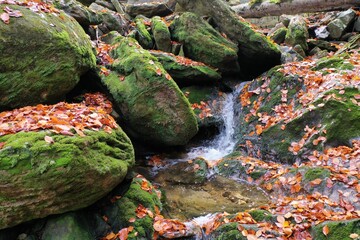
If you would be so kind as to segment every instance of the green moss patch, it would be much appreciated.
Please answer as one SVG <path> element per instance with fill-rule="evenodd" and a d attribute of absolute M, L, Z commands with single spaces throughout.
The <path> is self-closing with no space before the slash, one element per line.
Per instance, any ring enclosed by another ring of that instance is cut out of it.
<path fill-rule="evenodd" d="M 236 45 L 222 36 L 210 25 L 205 21 L 193 13 L 186 12 L 174 20 L 170 26 L 172 38 L 184 44 L 183 48 L 184 50 L 185 56 L 197 61 L 200 61 L 218 69 L 223 72 L 235 72 L 239 71 L 239 66 L 237 62 L 237 52 L 238 50 Z"/>
<path fill-rule="evenodd" d="M 155 57 L 141 47 L 135 39 L 120 37 L 114 42 L 117 46 L 111 55 L 115 60 L 110 69 L 112 70 L 108 76 L 103 76 L 102 82 L 112 95 L 115 103 L 114 107 L 118 109 L 130 135 L 134 137 L 153 144 L 171 145 L 185 145 L 197 132 L 198 128 L 196 118 L 192 110 L 188 101 L 176 84 Z"/>
<path fill-rule="evenodd" d="M 110 134 L 103 131 L 85 131 L 85 137 L 75 136 L 56 135 L 49 131 L 33 132 L 24 132 L 0 137 L 0 142 L 5 142 L 4 146 L 0 151 L 0 182 L 2 186 L 0 194 L 0 199 L 3 199 L 0 208 L 0 214 L 3 218 L 0 222 L 0 228 L 9 227 L 36 218 L 46 217 L 47 215 L 61 213 L 86 207 L 93 203 L 110 191 L 123 180 L 128 170 L 134 163 L 134 152 L 131 142 L 122 130 L 118 128 L 113 130 Z M 45 136 L 51 136 L 55 143 L 45 142 Z"/>
<path fill-rule="evenodd" d="M 312 228 L 311 233 L 313 238 L 317 240 L 351 240 L 355 239 L 350 237 L 351 234 L 355 234 L 360 235 L 360 220 L 356 218 L 356 220 L 347 221 L 343 221 L 325 222 L 320 224 L 313 227 Z M 323 235 L 323 230 L 324 226 L 328 226 L 329 232 L 327 236 Z"/>
<path fill-rule="evenodd" d="M 0 10 L 8 6 L 14 10 L 19 10 L 24 16 L 17 18 L 12 18 L 9 24 L 0 24 L 0 47 L 2 54 L 0 61 L 1 70 L 0 77 L 0 108 L 13 108 L 47 102 L 52 102 L 57 101 L 62 98 L 78 83 L 81 75 L 91 68 L 95 68 L 95 57 L 92 51 L 90 40 L 81 27 L 75 20 L 62 13 L 57 14 L 51 13 L 41 13 L 41 15 L 21 6 L 0 4 Z"/>

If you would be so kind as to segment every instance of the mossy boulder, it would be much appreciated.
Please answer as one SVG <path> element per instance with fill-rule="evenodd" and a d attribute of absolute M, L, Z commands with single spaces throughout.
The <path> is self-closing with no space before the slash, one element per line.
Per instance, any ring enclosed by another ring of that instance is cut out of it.
<path fill-rule="evenodd" d="M 283 66 L 274 68 L 245 87 L 241 94 L 237 109 L 242 110 L 237 113 L 239 115 L 237 133 L 239 144 L 237 150 L 246 152 L 252 156 L 258 156 L 260 152 L 263 159 L 274 160 L 292 164 L 295 160 L 307 160 L 314 150 L 322 151 L 328 147 L 333 147 L 341 145 L 350 146 L 352 141 L 360 136 L 359 126 L 359 106 L 356 99 L 360 92 L 358 83 L 350 84 L 345 79 L 347 75 L 351 76 L 357 70 L 356 65 L 352 65 L 352 55 L 342 55 L 331 58 L 322 59 L 316 62 L 298 63 L 302 66 L 302 70 L 297 69 L 293 63 L 284 66 L 293 67 L 291 72 L 286 73 Z M 307 75 L 313 77 L 307 79 Z M 316 94 L 310 92 L 316 90 Z M 277 123 L 272 123 L 273 119 Z M 314 88 L 313 84 L 318 87 Z"/>
<path fill-rule="evenodd" d="M 156 48 L 159 50 L 166 52 L 171 52 L 172 50 L 171 35 L 166 23 L 158 16 L 156 16 L 151 19 L 151 27 L 155 42 Z"/>
<path fill-rule="evenodd" d="M 186 0 L 178 0 L 177 2 L 187 11 L 193 12 L 200 16 L 208 16 L 212 18 L 214 23 L 219 29 L 219 31 L 226 34 L 228 38 L 238 45 L 239 51 L 238 53 L 241 71 L 257 75 L 280 63 L 281 54 L 278 46 L 268 39 L 262 34 L 254 30 L 249 23 L 233 11 L 226 1 L 220 0 L 194 0 L 190 1 Z"/>
<path fill-rule="evenodd" d="M 79 215 L 79 213 L 71 212 L 49 218 L 47 221 L 42 233 L 41 240 L 64 240 L 62 239 L 75 240 L 79 239 L 86 240 L 93 240 L 94 238 L 91 232 L 92 232 L 90 227 L 85 217 Z"/>
<path fill-rule="evenodd" d="M 310 154 L 314 150 L 318 150 L 322 151 L 326 147 L 344 145 L 350 146 L 351 140 L 360 136 L 360 117 L 359 106 L 352 101 L 355 95 L 360 94 L 360 90 L 356 88 L 345 89 L 347 93 L 344 100 L 340 100 L 332 99 L 323 101 L 319 101 L 314 109 L 305 111 L 299 116 L 286 124 L 286 129 L 282 131 L 281 126 L 283 123 L 276 124 L 265 131 L 262 135 L 261 146 L 261 150 L 264 155 L 273 156 L 285 162 L 287 161 L 292 162 L 296 157 L 296 155 L 304 155 Z M 293 142 L 300 142 L 302 138 L 306 133 L 306 126 L 321 126 L 318 133 L 313 135 L 306 140 L 301 151 L 297 154 L 292 153 L 289 149 Z M 326 141 L 319 144 L 314 144 L 314 140 L 321 136 L 326 137 Z M 334 93 L 330 90 L 326 95 Z"/>
<path fill-rule="evenodd" d="M 122 229 L 133 225 L 134 229 L 129 234 L 128 239 L 136 240 L 139 239 L 152 239 L 154 231 L 153 224 L 155 213 L 163 208 L 160 199 L 161 195 L 159 191 L 155 189 L 151 183 L 140 175 L 137 175 L 128 186 L 129 187 L 118 193 L 122 196 L 111 205 L 107 207 L 103 213 L 108 219 L 108 224 L 110 225 L 113 232 L 117 232 Z M 137 215 L 140 211 L 145 211 L 145 216 Z"/>
<path fill-rule="evenodd" d="M 280 44 L 284 42 L 287 32 L 288 31 L 286 27 L 282 27 L 280 28 L 275 31 L 270 35 L 269 34 L 270 39 L 272 39 L 275 43 Z"/>
<path fill-rule="evenodd" d="M 306 51 L 308 50 L 307 40 L 309 36 L 307 25 L 304 18 L 300 16 L 295 16 L 291 18 L 285 38 L 285 43 L 293 47 L 297 45 L 300 45 L 303 50 Z"/>
<path fill-rule="evenodd" d="M 96 25 L 101 23 L 101 19 L 99 15 L 80 2 L 75 0 L 55 0 L 53 3 L 56 8 L 62 10 L 66 13 L 72 17 L 82 26 L 87 27 L 90 25 Z"/>
<path fill-rule="evenodd" d="M 100 22 L 97 26 L 96 32 L 92 38 L 95 39 L 104 34 L 106 34 L 112 31 L 116 31 L 122 35 L 124 35 L 128 34 L 129 28 L 129 26 L 131 23 L 128 16 L 124 14 L 120 14 L 114 10 L 114 11 L 108 8 L 96 3 L 92 3 L 89 7 L 89 10 L 95 12 Z M 90 32 L 93 30 L 90 26 L 89 31 Z"/>
<path fill-rule="evenodd" d="M 115 107 L 121 112 L 121 119 L 125 124 L 129 134 L 134 137 L 153 144 L 158 144 L 170 146 L 186 144 L 198 131 L 197 121 L 188 101 L 176 84 L 155 57 L 145 50 L 132 38 L 119 37 L 115 42 L 117 46 L 112 54 L 115 60 L 110 69 L 112 70 L 108 76 L 103 76 L 102 81 L 114 99 Z"/>
<path fill-rule="evenodd" d="M 170 29 L 173 39 L 179 42 L 183 43 L 183 48 L 185 56 L 194 60 L 202 62 L 218 69 L 222 72 L 238 72 L 240 69 L 237 60 L 237 53 L 238 49 L 236 44 L 225 38 L 203 19 L 193 13 L 186 12 L 175 19 L 170 25 Z"/>
<path fill-rule="evenodd" d="M 322 58 L 317 61 L 315 66 L 311 69 L 316 70 L 321 70 L 327 68 L 334 68 L 340 70 L 353 70 L 354 68 L 354 67 L 350 62 L 343 58 L 334 56 L 335 57 L 326 57 Z"/>
<path fill-rule="evenodd" d="M 142 47 L 146 49 L 151 49 L 154 47 L 154 43 L 153 38 L 149 32 L 146 25 L 145 26 L 145 21 L 149 22 L 149 20 L 142 16 L 139 16 L 135 18 L 136 30 L 135 38 Z"/>
<path fill-rule="evenodd" d="M 95 57 L 92 51 L 90 40 L 78 23 L 63 12 L 57 13 L 34 12 L 28 8 L 16 5 L 12 5 L 0 4 L 0 9 L 8 8 L 20 11 L 23 16 L 18 18 L 10 18 L 9 24 L 0 21 L 0 49 L 1 53 L 0 66 L 0 109 L 9 108 L 15 108 L 20 106 L 31 105 L 39 103 L 56 101 L 64 97 L 64 95 L 74 88 L 80 79 L 80 76 L 88 70 L 95 67 Z M 0 14 L 4 12 L 1 9 Z"/>
<path fill-rule="evenodd" d="M 102 130 L 96 131 L 84 130 L 85 136 L 69 136 L 55 134 L 49 131 L 31 132 L 21 132 L 0 137 L 0 142 L 5 144 L 0 150 L 0 216 L 0 229 L 10 227 L 29 220 L 45 217 L 52 214 L 57 214 L 86 207 L 95 202 L 109 192 L 123 180 L 128 170 L 134 163 L 134 150 L 129 139 L 121 129 L 117 128 L 108 133 Z M 46 136 L 52 137 L 54 143 L 46 142 Z"/>
<path fill-rule="evenodd" d="M 358 237 L 351 237 L 351 234 L 355 234 L 358 236 L 360 235 L 360 219 L 354 219 L 356 220 L 342 221 L 327 221 L 312 227 L 311 232 L 313 239 L 320 240 L 339 240 L 337 239 L 348 240 L 357 239 Z M 326 225 L 327 226 L 329 230 L 329 232 L 327 236 L 323 234 L 323 229 Z"/>
<path fill-rule="evenodd" d="M 184 57 L 176 56 L 170 53 L 161 52 L 157 51 L 152 51 L 151 54 L 157 58 L 164 68 L 172 77 L 180 87 L 191 85 L 203 85 L 214 84 L 221 79 L 221 75 L 214 69 L 202 63 L 193 61 Z"/>

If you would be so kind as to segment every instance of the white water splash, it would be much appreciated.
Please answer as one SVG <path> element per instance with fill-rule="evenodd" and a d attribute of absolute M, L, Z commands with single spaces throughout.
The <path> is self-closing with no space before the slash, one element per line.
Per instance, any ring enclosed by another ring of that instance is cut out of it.
<path fill-rule="evenodd" d="M 220 132 L 208 146 L 203 146 L 192 148 L 187 154 L 187 159 L 194 159 L 198 157 L 202 157 L 209 161 L 218 160 L 227 155 L 231 153 L 235 147 L 236 141 L 234 137 L 235 129 L 235 116 L 234 118 L 235 111 L 234 107 L 236 98 L 244 86 L 248 82 L 245 82 L 238 85 L 233 93 L 228 93 L 225 98 L 222 109 L 221 116 L 223 119 L 223 124 L 221 127 Z"/>

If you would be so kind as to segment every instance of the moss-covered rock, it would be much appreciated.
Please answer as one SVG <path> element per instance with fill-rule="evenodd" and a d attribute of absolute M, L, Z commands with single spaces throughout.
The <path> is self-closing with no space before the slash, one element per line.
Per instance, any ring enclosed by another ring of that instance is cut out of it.
<path fill-rule="evenodd" d="M 314 150 L 324 150 L 326 146 L 351 145 L 351 140 L 360 136 L 360 113 L 358 110 L 359 107 L 351 100 L 356 95 L 360 93 L 359 89 L 353 88 L 355 89 L 346 89 L 346 98 L 342 100 L 330 99 L 325 101 L 321 100 L 314 109 L 305 111 L 298 117 L 286 124 L 286 129 L 282 131 L 281 126 L 283 123 L 276 124 L 265 131 L 262 135 L 261 146 L 263 155 L 272 155 L 284 162 L 289 161 L 291 162 L 298 154 L 294 155 L 295 154 L 288 150 L 293 142 L 300 142 L 303 137 L 306 133 L 306 126 L 321 126 L 318 134 L 314 134 L 310 138 L 306 140 L 299 154 L 307 154 Z M 313 141 L 319 137 L 324 136 L 322 132 L 326 132 L 326 141 L 319 144 L 314 144 Z"/>
<path fill-rule="evenodd" d="M 154 231 L 153 226 L 153 218 L 156 212 L 162 210 L 162 205 L 160 199 L 160 194 L 158 190 L 154 189 L 151 183 L 141 176 L 137 176 L 132 181 L 128 189 L 122 193 L 120 198 L 110 206 L 107 207 L 104 213 L 108 218 L 108 224 L 110 224 L 113 231 L 117 232 L 123 228 L 131 226 L 135 227 L 129 234 L 128 239 L 136 240 L 139 239 L 152 239 Z M 137 215 L 139 212 L 144 211 L 145 208 L 149 211 L 145 212 L 145 216 Z"/>
<path fill-rule="evenodd" d="M 287 29 L 286 27 L 282 27 L 280 28 L 275 31 L 270 35 L 269 34 L 270 39 L 272 39 L 275 43 L 280 44 L 284 42 L 286 34 L 287 34 Z"/>
<path fill-rule="evenodd" d="M 194 112 L 197 118 L 198 123 L 199 127 L 199 134 L 201 135 L 203 129 L 205 134 L 211 134 L 217 131 L 218 128 L 223 122 L 220 109 L 222 106 L 221 101 L 222 97 L 218 95 L 219 91 L 218 87 L 214 86 L 208 85 L 210 86 L 191 86 L 182 88 L 182 90 L 188 99 L 192 106 L 198 106 L 200 107 L 194 108 Z M 209 111 L 209 109 L 211 114 L 209 115 L 204 112 Z M 204 109 L 199 109 L 202 107 Z"/>
<path fill-rule="evenodd" d="M 77 84 L 81 75 L 91 68 L 95 68 L 95 57 L 92 51 L 90 40 L 81 27 L 75 20 L 69 17 L 64 12 L 56 13 L 49 13 L 41 12 L 37 13 L 23 6 L 0 4 L 0 9 L 8 8 L 20 11 L 23 16 L 18 18 L 11 18 L 9 25 L 1 22 L 0 27 L 0 49 L 1 53 L 0 66 L 0 108 L 13 108 L 28 105 L 59 100 Z M 0 14 L 4 12 L 1 9 Z"/>
<path fill-rule="evenodd" d="M 311 234 L 313 238 L 313 239 L 320 240 L 340 240 L 338 239 L 346 240 L 350 240 L 355 239 L 349 235 L 354 234 L 360 235 L 360 222 L 359 218 L 354 220 L 346 221 L 328 221 L 317 225 L 313 227 L 312 226 Z M 323 229 L 326 225 L 327 226 L 329 230 L 329 232 L 327 236 L 323 234 Z"/>
<path fill-rule="evenodd" d="M 360 46 L 360 34 L 358 34 L 355 36 L 347 43 L 337 51 L 335 55 L 340 55 L 347 51 L 354 49 L 358 49 Z"/>
<path fill-rule="evenodd" d="M 166 52 L 171 52 L 172 50 L 171 37 L 170 32 L 165 22 L 158 16 L 151 18 L 151 27 L 155 42 L 156 48 L 159 50 Z"/>
<path fill-rule="evenodd" d="M 222 72 L 239 72 L 239 66 L 237 60 L 237 46 L 233 43 L 225 38 L 203 19 L 192 13 L 186 12 L 174 20 L 170 25 L 170 29 L 173 39 L 184 44 L 183 48 L 185 56 L 197 61 L 202 62 L 217 68 Z"/>
<path fill-rule="evenodd" d="M 141 46 L 146 49 L 152 49 L 154 45 L 153 39 L 147 28 L 145 24 L 145 21 L 150 21 L 145 18 L 141 16 L 139 16 L 135 18 L 136 30 L 136 36 L 135 34 L 136 39 Z"/>
<path fill-rule="evenodd" d="M 316 66 L 313 67 L 313 70 L 321 70 L 325 68 L 334 68 L 340 70 L 350 70 L 354 69 L 354 67 L 350 62 L 346 61 L 346 59 L 335 56 L 333 57 L 324 57 L 317 61 Z"/>
<path fill-rule="evenodd" d="M 307 40 L 309 37 L 308 28 L 307 30 L 307 25 L 303 17 L 299 16 L 294 16 L 290 21 L 286 35 L 285 39 L 285 43 L 291 46 L 293 46 L 300 45 L 304 51 L 308 50 Z"/>
<path fill-rule="evenodd" d="M 109 133 L 102 130 L 98 131 L 85 131 L 85 137 L 57 135 L 49 131 L 33 132 L 22 132 L 0 137 L 0 142 L 5 143 L 4 147 L 0 150 L 0 216 L 0 229 L 9 227 L 32 219 L 45 217 L 51 214 L 57 214 L 86 207 L 93 203 L 106 194 L 122 181 L 128 170 L 134 163 L 134 152 L 131 142 L 122 130 L 118 128 Z M 51 136 L 54 142 L 51 144 L 45 141 L 45 136 Z"/>
<path fill-rule="evenodd" d="M 239 224 L 235 222 L 234 223 L 230 223 L 224 224 L 219 227 L 214 231 L 211 234 L 211 238 L 209 239 L 216 240 L 226 240 L 230 239 L 235 240 L 245 240 L 248 238 L 247 237 L 242 235 L 241 230 L 240 232 L 238 228 Z"/>
<path fill-rule="evenodd" d="M 186 0 L 178 0 L 177 2 L 187 11 L 193 12 L 200 16 L 210 16 L 214 21 L 214 22 L 221 32 L 225 33 L 229 39 L 238 44 L 239 52 L 239 59 L 241 71 L 259 74 L 280 63 L 281 54 L 278 46 L 265 37 L 264 35 L 253 30 L 249 23 L 234 12 L 226 2 L 221 0 L 194 0 L 190 1 Z"/>
<path fill-rule="evenodd" d="M 323 180 L 329 177 L 330 177 L 330 170 L 319 167 L 315 167 L 317 168 L 311 168 L 306 171 L 303 177 L 303 181 L 308 182 L 312 181 L 319 178 Z"/>
<path fill-rule="evenodd" d="M 108 76 L 103 76 L 102 81 L 111 94 L 121 114 L 121 119 L 125 124 L 130 134 L 134 137 L 153 144 L 170 145 L 184 145 L 197 133 L 198 129 L 196 118 L 192 110 L 188 101 L 176 84 L 158 61 L 148 51 L 143 49 L 134 39 L 119 37 L 115 43 L 117 46 L 112 54 L 115 60 L 111 67 L 112 70 Z"/>
<path fill-rule="evenodd" d="M 180 87 L 188 85 L 194 85 L 199 84 L 203 85 L 212 84 L 216 83 L 216 81 L 221 79 L 221 75 L 214 69 L 202 63 L 193 61 L 184 57 L 176 56 L 170 53 L 160 52 L 156 51 L 152 51 L 151 54 L 157 58 L 164 68 L 172 77 Z"/>
<path fill-rule="evenodd" d="M 62 239 L 75 240 L 79 239 L 86 240 L 91 240 L 95 238 L 91 233 L 91 229 L 83 216 L 81 216 L 77 213 L 71 212 L 48 219 L 44 228 L 41 238 L 41 240 L 64 240 Z"/>
<path fill-rule="evenodd" d="M 296 159 L 307 160 L 307 156 L 315 150 L 321 151 L 328 147 L 343 145 L 349 146 L 352 140 L 360 137 L 359 126 L 359 107 L 356 99 L 360 91 L 357 83 L 349 84 L 345 78 L 351 78 L 356 66 L 352 64 L 352 55 L 340 55 L 335 57 L 322 59 L 317 62 L 299 63 L 303 68 L 298 70 L 293 63 L 287 65 L 294 68 L 289 72 L 284 71 L 284 67 L 275 67 L 266 74 L 249 84 L 243 89 L 237 109 L 242 110 L 239 112 L 238 131 L 239 145 L 238 150 L 243 150 L 255 157 L 260 151 L 262 158 L 286 162 L 292 162 Z M 271 123 L 274 119 L 277 123 Z"/>
<path fill-rule="evenodd" d="M 57 0 L 53 1 L 53 3 L 56 8 L 62 10 L 75 19 L 80 25 L 88 27 L 90 25 L 96 25 L 101 23 L 101 19 L 97 13 L 91 10 L 86 6 L 81 3 L 80 1 L 72 0 Z M 89 5 L 91 4 L 90 2 Z"/>
<path fill-rule="evenodd" d="M 100 36 L 108 33 L 111 31 L 116 31 L 122 35 L 124 35 L 128 34 L 129 26 L 131 23 L 129 19 L 129 17 L 124 14 L 119 14 L 118 12 L 110 10 L 109 8 L 103 6 L 96 3 L 92 3 L 89 7 L 89 10 L 91 10 L 96 13 L 97 17 L 98 18 L 100 22 L 97 26 L 97 28 L 98 32 L 93 36 L 92 37 L 96 39 Z"/>
<path fill-rule="evenodd" d="M 270 222 L 276 220 L 276 216 L 272 215 L 271 213 L 265 210 L 257 209 L 249 211 L 249 213 L 255 221 L 260 222 Z"/>

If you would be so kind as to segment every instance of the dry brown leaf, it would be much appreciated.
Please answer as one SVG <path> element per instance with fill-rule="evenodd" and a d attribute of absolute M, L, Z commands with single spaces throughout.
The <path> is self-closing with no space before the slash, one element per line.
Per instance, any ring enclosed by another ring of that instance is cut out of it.
<path fill-rule="evenodd" d="M 323 233 L 326 237 L 328 235 L 330 231 L 328 225 L 325 225 L 322 230 Z"/>

